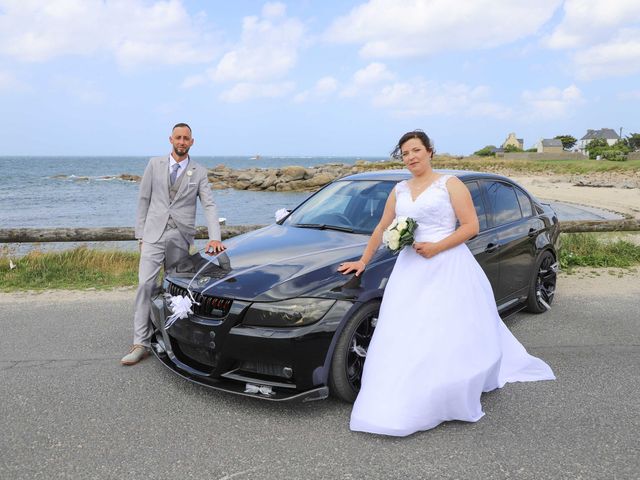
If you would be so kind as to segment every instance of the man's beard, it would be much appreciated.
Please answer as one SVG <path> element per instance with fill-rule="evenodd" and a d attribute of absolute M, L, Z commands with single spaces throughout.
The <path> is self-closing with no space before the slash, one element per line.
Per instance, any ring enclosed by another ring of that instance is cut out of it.
<path fill-rule="evenodd" d="M 188 154 L 190 147 L 180 148 L 174 146 L 174 153 L 179 156 L 184 156 Z"/>

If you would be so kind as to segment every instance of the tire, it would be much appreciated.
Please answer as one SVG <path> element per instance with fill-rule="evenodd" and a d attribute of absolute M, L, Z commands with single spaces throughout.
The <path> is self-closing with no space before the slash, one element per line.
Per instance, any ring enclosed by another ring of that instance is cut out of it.
<path fill-rule="evenodd" d="M 360 389 L 361 376 L 366 354 L 377 320 L 380 305 L 380 301 L 374 301 L 364 305 L 351 316 L 347 321 L 345 326 L 338 339 L 332 358 L 329 380 L 330 394 L 346 402 L 353 403 Z"/>
<path fill-rule="evenodd" d="M 538 314 L 543 313 L 549 309 L 555 294 L 557 275 L 557 266 L 555 257 L 551 251 L 547 250 L 541 253 L 536 262 L 532 278 L 530 283 L 527 301 L 527 311 Z"/>

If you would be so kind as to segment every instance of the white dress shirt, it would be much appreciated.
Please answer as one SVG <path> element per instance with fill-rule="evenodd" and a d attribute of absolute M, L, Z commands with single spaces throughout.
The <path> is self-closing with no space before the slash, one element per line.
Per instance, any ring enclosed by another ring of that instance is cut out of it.
<path fill-rule="evenodd" d="M 184 160 L 180 162 L 176 162 L 172 155 L 169 155 L 169 173 L 170 175 L 173 168 L 173 165 L 178 164 L 179 167 L 176 176 L 176 180 L 182 175 L 184 171 L 186 171 L 189 161 L 189 157 L 188 157 Z"/>

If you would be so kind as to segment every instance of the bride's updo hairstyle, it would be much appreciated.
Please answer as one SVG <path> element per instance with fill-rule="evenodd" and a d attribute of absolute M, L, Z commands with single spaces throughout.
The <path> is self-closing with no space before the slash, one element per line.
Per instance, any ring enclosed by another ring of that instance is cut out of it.
<path fill-rule="evenodd" d="M 405 133 L 399 140 L 394 150 L 392 151 L 391 156 L 397 159 L 401 159 L 402 157 L 401 149 L 403 144 L 409 140 L 415 138 L 420 140 L 425 147 L 428 152 L 431 152 L 432 156 L 436 153 L 432 143 L 431 139 L 427 136 L 425 132 L 419 129 L 417 129 L 412 131 Z"/>

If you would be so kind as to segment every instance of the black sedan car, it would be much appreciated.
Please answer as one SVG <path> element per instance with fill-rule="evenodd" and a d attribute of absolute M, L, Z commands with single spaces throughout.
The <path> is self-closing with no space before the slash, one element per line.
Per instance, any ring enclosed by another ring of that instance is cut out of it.
<path fill-rule="evenodd" d="M 346 401 L 353 401 L 360 387 L 360 379 L 368 345 L 375 327 L 381 299 L 396 258 L 385 248 L 379 249 L 361 277 L 337 273 L 339 263 L 359 258 L 382 213 L 388 194 L 398 181 L 409 178 L 408 171 L 387 170 L 353 175 L 331 182 L 274 224 L 226 241 L 228 251 L 214 259 L 202 253 L 189 257 L 164 281 L 164 291 L 152 300 L 152 318 L 154 326 L 153 351 L 163 364 L 186 379 L 217 389 L 272 400 L 317 400 L 332 394 Z M 558 222 L 555 212 L 508 178 L 496 175 L 464 171 L 447 171 L 461 179 L 470 190 L 480 223 L 480 234 L 466 243 L 490 279 L 500 314 L 503 318 L 524 308 L 535 313 L 541 313 L 550 308 L 556 286 Z M 181 297 L 192 299 L 191 312 L 176 320 L 170 305 L 171 300 Z"/>

